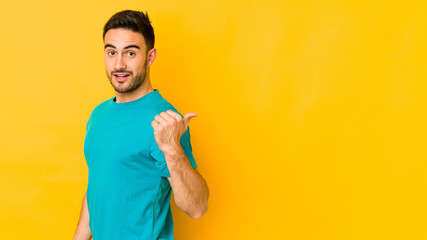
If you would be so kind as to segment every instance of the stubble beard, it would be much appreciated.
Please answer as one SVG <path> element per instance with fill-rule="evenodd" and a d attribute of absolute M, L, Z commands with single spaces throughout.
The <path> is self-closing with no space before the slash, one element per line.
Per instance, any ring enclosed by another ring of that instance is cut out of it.
<path fill-rule="evenodd" d="M 137 75 L 134 77 L 133 78 L 131 74 L 128 78 L 132 77 L 132 78 L 123 83 L 118 83 L 116 82 L 117 85 L 114 84 L 113 81 L 114 76 L 111 74 L 109 78 L 110 78 L 110 82 L 116 92 L 123 93 L 128 93 L 133 91 L 141 86 L 145 80 L 145 75 Z"/>
<path fill-rule="evenodd" d="M 144 65 L 144 69 L 145 71 L 140 74 L 139 74 L 134 77 L 132 72 L 130 72 L 124 71 L 120 73 L 127 73 L 129 74 L 129 79 L 123 83 L 118 83 L 113 79 L 114 77 L 113 73 L 119 73 L 118 71 L 113 72 L 108 76 L 111 84 L 115 91 L 121 93 L 128 93 L 133 91 L 141 86 L 144 82 L 146 77 L 147 66 L 146 62 Z M 114 84 L 116 83 L 117 85 Z"/>

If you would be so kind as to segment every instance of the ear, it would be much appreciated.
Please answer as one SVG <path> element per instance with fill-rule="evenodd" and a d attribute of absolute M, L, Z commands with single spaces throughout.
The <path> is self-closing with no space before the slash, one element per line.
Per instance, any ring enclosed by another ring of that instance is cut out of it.
<path fill-rule="evenodd" d="M 152 48 L 151 51 L 150 49 L 147 55 L 147 66 L 150 67 L 153 63 L 156 57 L 157 53 L 157 52 L 156 48 Z"/>

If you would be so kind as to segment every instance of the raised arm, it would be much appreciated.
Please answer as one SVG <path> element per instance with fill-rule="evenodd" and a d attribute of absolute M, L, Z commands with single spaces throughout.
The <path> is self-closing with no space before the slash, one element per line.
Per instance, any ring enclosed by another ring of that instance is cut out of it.
<path fill-rule="evenodd" d="M 77 228 L 74 235 L 73 240 L 88 240 L 92 239 L 92 235 L 91 231 L 89 227 L 89 216 L 87 204 L 86 193 L 85 195 L 82 202 L 82 204 L 81 211 Z"/>
<path fill-rule="evenodd" d="M 185 154 L 180 144 L 180 139 L 183 133 L 187 130 L 189 121 L 193 117 L 198 115 L 194 113 L 188 113 L 183 118 L 178 113 L 168 110 L 167 112 L 163 112 L 159 115 L 155 116 L 155 119 L 152 123 L 154 131 L 155 139 L 160 149 L 164 153 L 167 165 L 171 176 L 168 179 L 171 185 L 174 194 L 175 202 L 180 209 L 193 218 L 201 218 L 207 210 L 209 193 L 208 187 L 202 176 L 192 167 Z"/>

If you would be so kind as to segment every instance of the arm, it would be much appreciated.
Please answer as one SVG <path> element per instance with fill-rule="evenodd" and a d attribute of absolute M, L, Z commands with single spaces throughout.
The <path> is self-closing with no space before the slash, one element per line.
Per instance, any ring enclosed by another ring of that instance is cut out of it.
<path fill-rule="evenodd" d="M 209 191 L 206 183 L 202 176 L 193 168 L 184 153 L 181 147 L 176 146 L 167 151 L 164 151 L 165 157 L 171 177 L 167 177 L 173 190 L 176 205 L 188 215 L 196 219 L 201 217 L 206 212 L 208 207 L 207 203 L 208 201 Z"/>
<path fill-rule="evenodd" d="M 152 123 L 155 139 L 161 151 L 164 153 L 166 162 L 171 176 L 168 179 L 171 185 L 174 195 L 175 201 L 178 207 L 191 217 L 195 218 L 199 218 L 207 211 L 209 192 L 206 182 L 198 172 L 194 170 L 187 158 L 180 144 L 180 140 L 183 133 L 187 130 L 189 121 L 193 117 L 198 116 L 193 113 L 189 113 L 183 118 L 176 112 L 169 110 L 158 115 L 157 115 Z"/>
<path fill-rule="evenodd" d="M 91 231 L 89 227 L 89 216 L 87 204 L 86 193 L 85 195 L 82 204 L 80 216 L 78 224 L 73 240 L 88 240 L 92 239 L 92 236 Z"/>

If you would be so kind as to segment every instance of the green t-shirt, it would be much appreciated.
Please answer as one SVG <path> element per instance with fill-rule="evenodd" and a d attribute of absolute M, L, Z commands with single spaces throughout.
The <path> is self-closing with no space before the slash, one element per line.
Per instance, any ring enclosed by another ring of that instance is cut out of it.
<path fill-rule="evenodd" d="M 166 177 L 170 176 L 163 152 L 159 149 L 154 137 L 154 132 L 151 123 L 156 115 L 169 110 L 179 113 L 174 107 L 161 96 L 157 89 L 134 101 L 123 103 L 116 103 L 114 97 L 101 103 L 92 111 L 87 124 L 84 151 L 88 168 L 87 200 L 90 222 L 89 224 L 94 240 L 155 240 L 159 239 L 166 240 L 173 239 L 173 223 L 170 205 L 171 189 L 169 182 Z M 192 152 L 189 128 L 181 138 L 181 145 L 193 168 L 197 168 Z"/>

